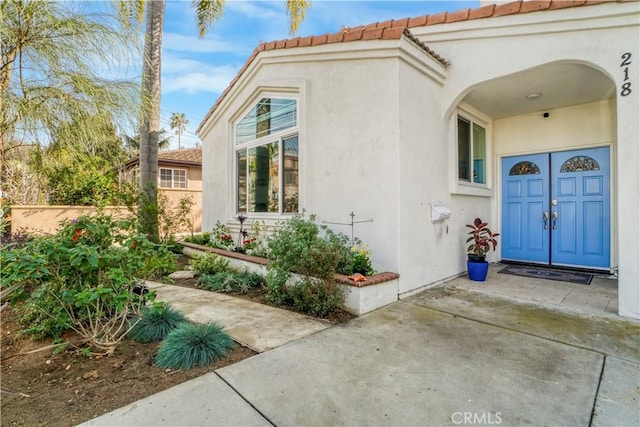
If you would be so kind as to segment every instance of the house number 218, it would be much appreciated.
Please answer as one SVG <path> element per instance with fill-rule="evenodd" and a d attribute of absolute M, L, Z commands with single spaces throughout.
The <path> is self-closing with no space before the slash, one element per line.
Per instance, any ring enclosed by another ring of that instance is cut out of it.
<path fill-rule="evenodd" d="M 631 84 L 629 76 L 629 67 L 631 64 L 631 56 L 632 56 L 630 52 L 626 52 L 621 57 L 623 61 L 620 65 L 621 68 L 623 68 L 624 78 L 624 82 L 621 87 L 620 96 L 628 96 L 632 92 L 631 88 Z"/>

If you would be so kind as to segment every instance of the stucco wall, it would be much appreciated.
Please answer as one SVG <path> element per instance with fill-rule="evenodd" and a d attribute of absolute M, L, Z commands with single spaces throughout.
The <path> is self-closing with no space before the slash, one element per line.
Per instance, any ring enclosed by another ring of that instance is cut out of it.
<path fill-rule="evenodd" d="M 526 153 L 568 150 L 582 147 L 607 145 L 615 143 L 615 104 L 613 100 L 605 100 L 598 102 L 544 111 L 549 113 L 549 117 L 545 118 L 540 112 L 530 114 L 494 120 L 494 149 L 497 157 L 516 155 Z"/>
<path fill-rule="evenodd" d="M 261 89 L 275 94 L 293 90 L 299 99 L 300 139 L 299 147 L 300 163 L 300 209 L 317 216 L 318 221 L 348 223 L 350 211 L 356 213 L 355 221 L 373 218 L 374 222 L 356 225 L 355 234 L 370 246 L 377 269 L 381 271 L 398 271 L 397 243 L 398 211 L 395 202 L 398 198 L 398 168 L 397 149 L 398 127 L 398 60 L 391 58 L 354 58 L 346 51 L 340 55 L 340 61 L 301 61 L 295 64 L 265 62 L 255 76 L 247 80 L 207 134 L 203 135 L 204 157 L 203 185 L 206 193 L 203 204 L 203 230 L 209 230 L 217 220 L 235 225 L 233 175 L 234 153 L 232 145 L 232 123 L 239 113 L 261 98 Z M 271 224 L 284 217 L 265 214 L 249 213 L 250 219 L 262 219 Z M 350 234 L 350 227 L 332 226 L 335 230 Z"/>
<path fill-rule="evenodd" d="M 399 140 L 399 162 L 400 196 L 398 200 L 399 214 L 399 269 L 400 273 L 399 293 L 403 294 L 456 275 L 466 270 L 466 260 L 464 243 L 466 236 L 465 224 L 471 223 L 475 216 L 489 217 L 491 211 L 489 198 L 451 195 L 448 184 L 450 165 L 447 159 L 451 148 L 448 141 L 448 123 L 443 120 L 440 111 L 441 83 L 430 78 L 416 68 L 404 62 L 400 67 Z M 431 204 L 441 200 L 452 212 L 451 218 L 443 222 L 431 223 Z"/>
<path fill-rule="evenodd" d="M 640 38 L 638 2 L 628 2 L 571 8 L 416 28 L 412 32 L 437 52 L 452 62 L 442 96 L 442 115 L 447 116 L 453 115 L 458 105 L 477 85 L 521 71 L 560 61 L 585 65 L 601 72 L 612 81 L 615 92 L 611 94 L 616 111 L 608 117 L 601 111 L 594 113 L 594 119 L 615 120 L 609 131 L 615 138 L 602 134 L 603 124 L 587 139 L 615 140 L 613 188 L 614 197 L 617 201 L 615 217 L 617 228 L 625 237 L 617 240 L 619 283 L 619 314 L 640 319 L 640 248 L 636 243 L 640 238 L 638 215 L 640 211 L 640 192 L 628 190 L 640 187 L 640 130 L 638 126 L 640 85 L 640 46 L 637 42 Z M 529 137 L 519 143 L 522 150 L 539 151 L 540 140 Z M 523 134 L 514 129 L 516 122 L 527 122 L 528 118 L 520 117 L 499 125 L 505 130 L 511 128 L 511 134 Z M 578 135 L 585 135 L 586 130 L 598 124 L 583 121 L 574 125 Z M 583 145 L 576 141 L 550 141 L 541 144 L 561 146 Z M 629 63 L 627 73 L 623 73 L 622 56 L 626 51 L 634 59 Z M 634 90 L 627 96 L 620 95 L 627 76 Z M 499 205 L 495 199 L 492 222 L 497 223 Z M 568 116 L 579 111 L 559 111 L 557 117 Z M 561 134 L 566 135 L 567 128 L 559 128 Z M 498 165 L 497 160 L 494 164 L 494 174 Z M 534 129 L 539 134 L 545 129 Z M 602 104 L 596 107 L 608 109 Z"/>
<path fill-rule="evenodd" d="M 638 82 L 640 49 L 637 4 L 605 4 L 415 28 L 411 32 L 452 63 L 438 83 L 421 72 L 418 64 L 400 59 L 398 41 L 357 42 L 260 52 L 203 128 L 205 166 L 203 185 L 206 195 L 203 210 L 203 229 L 211 228 L 216 220 L 234 222 L 232 124 L 240 112 L 259 99 L 260 91 L 290 90 L 299 97 L 300 121 L 300 206 L 323 220 L 347 223 L 352 210 L 360 220 L 374 218 L 374 223 L 358 225 L 355 233 L 372 247 L 377 268 L 400 272 L 400 294 L 464 271 L 465 225 L 479 215 L 499 231 L 499 158 L 507 153 L 553 150 L 615 141 L 615 183 L 624 177 L 626 189 L 640 187 L 640 155 L 637 119 L 640 115 Z M 581 64 L 600 71 L 617 89 L 609 100 L 555 110 L 546 124 L 538 125 L 534 117 L 520 116 L 494 121 L 490 116 L 481 117 L 487 129 L 488 154 L 486 187 L 458 183 L 455 116 L 466 95 L 483 83 L 558 61 Z M 620 314 L 640 318 L 640 250 L 635 243 L 639 239 L 640 192 L 618 197 L 617 225 L 631 239 L 619 242 L 620 283 Z M 635 60 L 629 70 L 635 88 L 632 96 L 621 98 L 619 91 L 624 79 L 620 67 L 620 55 L 629 51 Z M 429 223 L 429 203 L 443 201 L 454 213 L 443 225 Z"/>
<path fill-rule="evenodd" d="M 91 215 L 96 213 L 97 208 L 89 206 L 29 206 L 15 205 L 11 207 L 11 231 L 14 233 L 22 230 L 26 230 L 30 232 L 51 234 L 59 230 L 61 221 L 72 220 L 83 215 Z M 131 215 L 126 207 L 105 207 L 103 213 L 117 217 L 130 217 Z"/>
<path fill-rule="evenodd" d="M 175 210 L 178 207 L 181 199 L 186 198 L 190 199 L 193 203 L 189 219 L 192 225 L 192 230 L 184 229 L 179 232 L 200 232 L 202 229 L 202 191 L 198 190 L 186 190 L 160 189 L 159 194 L 166 196 L 169 203 Z"/>
<path fill-rule="evenodd" d="M 15 232 L 22 229 L 38 233 L 53 233 L 60 228 L 60 222 L 74 219 L 82 215 L 90 215 L 96 213 L 97 208 L 89 206 L 70 206 L 48 205 L 29 206 L 13 205 L 11 209 L 11 231 Z M 180 233 L 197 232 L 201 231 L 202 191 L 178 190 L 171 190 L 163 189 L 158 192 L 166 196 L 170 206 L 177 207 L 183 197 L 191 198 L 194 203 L 191 210 L 191 219 L 194 229 L 185 229 L 179 230 Z M 133 216 L 126 206 L 104 208 L 104 213 L 116 217 L 129 217 Z"/>
<path fill-rule="evenodd" d="M 202 167 L 188 167 L 188 190 L 202 190 Z"/>

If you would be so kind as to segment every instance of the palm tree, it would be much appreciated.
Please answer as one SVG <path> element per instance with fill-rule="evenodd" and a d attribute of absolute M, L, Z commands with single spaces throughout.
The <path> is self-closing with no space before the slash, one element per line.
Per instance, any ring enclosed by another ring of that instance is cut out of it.
<path fill-rule="evenodd" d="M 122 139 L 124 144 L 124 148 L 128 153 L 133 154 L 132 152 L 138 153 L 140 149 L 140 136 L 138 132 L 133 136 L 123 135 Z M 170 147 L 171 141 L 171 137 L 166 135 L 168 132 L 163 129 L 160 130 L 158 148 L 160 150 L 164 150 Z"/>
<path fill-rule="evenodd" d="M 171 129 L 175 129 L 175 132 L 178 136 L 178 149 L 181 149 L 181 134 L 184 132 L 189 121 L 186 117 L 185 113 L 178 113 L 176 112 L 171 114 L 171 121 L 170 125 Z"/>
<path fill-rule="evenodd" d="M 157 172 L 158 136 L 160 129 L 160 89 L 162 37 L 165 9 L 165 0 L 138 0 L 132 1 L 120 0 L 119 7 L 122 18 L 128 23 L 141 21 L 146 8 L 146 24 L 143 71 L 142 76 L 142 94 L 143 102 L 149 102 L 143 113 L 144 120 L 140 130 L 140 175 L 142 187 L 139 215 L 142 230 L 152 241 L 158 241 L 157 192 Z M 201 39 L 205 36 L 208 28 L 222 16 L 225 0 L 191 0 L 196 13 L 196 21 Z M 290 21 L 290 29 L 292 34 L 296 32 L 310 4 L 310 0 L 286 0 L 286 8 Z"/>

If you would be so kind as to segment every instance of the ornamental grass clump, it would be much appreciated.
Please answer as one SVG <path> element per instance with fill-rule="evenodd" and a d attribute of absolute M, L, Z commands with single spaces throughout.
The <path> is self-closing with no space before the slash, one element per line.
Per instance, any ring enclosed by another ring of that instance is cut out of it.
<path fill-rule="evenodd" d="M 143 343 L 162 341 L 170 332 L 186 322 L 185 316 L 180 312 L 168 304 L 158 303 L 144 310 L 141 318 L 134 326 L 129 335 L 134 340 Z"/>
<path fill-rule="evenodd" d="M 199 324 L 186 323 L 169 333 L 160 346 L 155 361 L 158 366 L 165 368 L 186 370 L 207 365 L 226 356 L 229 351 L 234 348 L 235 344 L 231 337 L 225 332 L 221 326 L 215 323 Z"/>

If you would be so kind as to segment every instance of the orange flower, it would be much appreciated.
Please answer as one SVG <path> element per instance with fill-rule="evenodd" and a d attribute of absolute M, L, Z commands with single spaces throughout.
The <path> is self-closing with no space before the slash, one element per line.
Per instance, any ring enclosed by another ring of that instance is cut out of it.
<path fill-rule="evenodd" d="M 74 235 L 72 239 L 74 243 L 78 241 L 82 233 L 82 230 L 78 229 L 76 229 Z"/>

